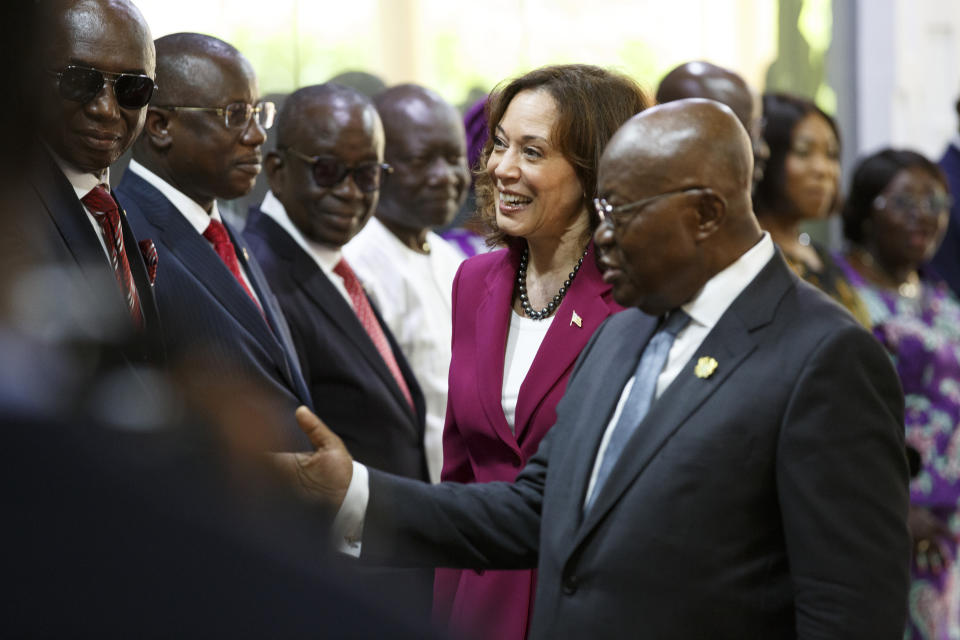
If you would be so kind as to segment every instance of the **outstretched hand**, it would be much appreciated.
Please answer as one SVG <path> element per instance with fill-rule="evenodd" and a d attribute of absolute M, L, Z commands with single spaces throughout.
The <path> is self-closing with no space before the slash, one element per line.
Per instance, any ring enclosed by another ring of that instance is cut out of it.
<path fill-rule="evenodd" d="M 295 416 L 300 427 L 310 440 L 316 450 L 311 454 L 303 453 L 283 453 L 273 454 L 274 462 L 283 474 L 309 499 L 326 503 L 338 508 L 342 503 L 347 491 L 353 473 L 352 458 L 340 438 L 335 434 L 312 412 L 304 406 L 300 406 L 296 411 Z"/>

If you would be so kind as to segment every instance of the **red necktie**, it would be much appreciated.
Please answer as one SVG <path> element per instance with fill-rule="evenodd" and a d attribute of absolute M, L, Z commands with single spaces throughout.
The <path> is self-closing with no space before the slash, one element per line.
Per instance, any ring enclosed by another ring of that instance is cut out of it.
<path fill-rule="evenodd" d="M 225 227 L 221 222 L 211 219 L 203 235 L 212 244 L 214 249 L 228 268 L 243 289 L 263 314 L 262 306 L 248 287 L 241 273 L 234 245 L 232 243 Z"/>
<path fill-rule="evenodd" d="M 136 326 L 141 329 L 145 326 L 141 305 L 124 246 L 122 229 L 118 207 L 110 193 L 102 186 L 98 185 L 80 200 L 92 214 L 100 226 L 116 279 L 124 295 L 130 313 Z"/>
<path fill-rule="evenodd" d="M 334 272 L 342 278 L 347 292 L 352 302 L 354 310 L 363 327 L 373 342 L 411 407 L 415 406 L 408 387 L 391 349 L 389 342 L 367 298 L 360 282 L 355 273 L 345 259 L 341 259 L 335 267 Z"/>

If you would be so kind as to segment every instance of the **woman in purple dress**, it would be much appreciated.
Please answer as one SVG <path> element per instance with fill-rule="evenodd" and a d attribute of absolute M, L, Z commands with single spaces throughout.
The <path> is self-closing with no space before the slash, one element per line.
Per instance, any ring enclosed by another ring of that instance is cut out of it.
<path fill-rule="evenodd" d="M 887 149 L 863 159 L 855 172 L 844 212 L 844 232 L 851 245 L 847 254 L 838 260 L 869 310 L 875 336 L 886 346 L 895 361 L 905 394 L 906 441 L 916 462 L 911 488 L 911 507 L 908 522 L 914 543 L 907 638 L 946 640 L 960 638 L 960 567 L 957 556 L 960 533 L 960 303 L 948 287 L 924 267 L 941 242 L 948 222 L 950 199 L 945 178 L 935 164 L 913 151 Z"/>

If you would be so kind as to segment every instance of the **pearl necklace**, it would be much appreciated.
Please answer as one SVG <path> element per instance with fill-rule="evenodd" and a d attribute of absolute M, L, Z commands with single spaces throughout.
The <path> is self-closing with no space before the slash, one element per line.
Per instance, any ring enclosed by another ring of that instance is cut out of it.
<path fill-rule="evenodd" d="M 558 294 L 541 310 L 535 311 L 530 304 L 527 292 L 526 281 L 529 247 L 526 247 L 522 256 L 518 270 L 517 287 L 522 308 L 526 316 L 534 320 L 542 320 L 548 318 L 557 309 L 580 269 L 589 247 L 585 249 L 578 261 L 559 290 Z"/>

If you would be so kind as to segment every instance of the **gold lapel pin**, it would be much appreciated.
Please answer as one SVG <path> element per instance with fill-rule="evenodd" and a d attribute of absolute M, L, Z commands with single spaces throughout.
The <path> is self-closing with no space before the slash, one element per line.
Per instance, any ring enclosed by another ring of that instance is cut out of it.
<path fill-rule="evenodd" d="M 582 328 L 582 318 L 576 313 L 575 309 L 572 313 L 572 317 L 569 325 L 575 325 L 579 328 Z"/>
<path fill-rule="evenodd" d="M 242 251 L 245 261 L 249 262 L 251 260 L 250 259 L 247 248 L 243 246 Z"/>
<path fill-rule="evenodd" d="M 699 378 L 704 379 L 708 378 L 713 375 L 718 366 L 717 360 L 712 357 L 705 356 L 700 358 L 699 359 L 694 370 L 695 375 Z"/>

